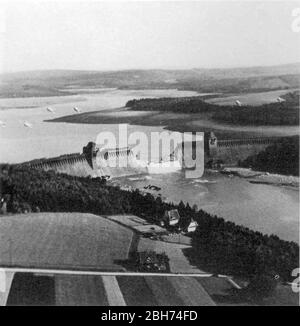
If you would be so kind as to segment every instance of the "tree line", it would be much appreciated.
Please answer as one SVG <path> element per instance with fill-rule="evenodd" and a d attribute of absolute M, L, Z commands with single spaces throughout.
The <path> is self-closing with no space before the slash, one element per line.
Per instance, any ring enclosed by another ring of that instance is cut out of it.
<path fill-rule="evenodd" d="M 192 97 L 167 98 L 146 98 L 137 100 L 135 99 L 131 100 L 126 103 L 126 107 L 128 107 L 133 110 L 152 111 L 164 111 L 182 113 L 199 113 L 204 112 L 211 111 L 215 110 L 217 106 L 206 102 L 199 96 Z"/>
<path fill-rule="evenodd" d="M 255 155 L 250 156 L 245 160 L 239 163 L 243 167 L 250 167 L 255 170 L 262 171 L 267 171 L 271 173 L 275 173 L 289 175 L 299 176 L 299 136 L 294 136 L 296 137 L 283 138 L 281 142 L 275 143 L 269 146 L 264 150 Z"/>
<path fill-rule="evenodd" d="M 238 107 L 234 106 L 226 107 L 222 107 L 220 111 L 215 111 L 212 117 L 215 120 L 234 124 L 249 125 L 299 125 L 299 109 L 295 107 L 290 107 L 288 103 L 272 103 L 259 106 L 248 106 Z"/>

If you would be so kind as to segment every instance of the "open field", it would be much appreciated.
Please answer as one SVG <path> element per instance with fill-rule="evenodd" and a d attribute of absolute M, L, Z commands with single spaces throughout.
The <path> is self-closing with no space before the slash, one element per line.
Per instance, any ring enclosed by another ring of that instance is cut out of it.
<path fill-rule="evenodd" d="M 6 216 L 0 218 L 0 266 L 46 267 L 57 268 L 109 270 L 123 270 L 115 261 L 127 259 L 133 235 L 133 232 L 115 223 L 91 214 L 69 213 L 37 213 L 35 214 Z"/>
<path fill-rule="evenodd" d="M 248 93 L 239 94 L 239 95 L 226 96 L 222 96 L 214 98 L 207 99 L 206 102 L 207 102 L 220 105 L 235 105 L 235 101 L 238 100 L 244 105 L 251 105 L 249 106 L 261 105 L 271 103 L 276 103 L 277 102 L 277 98 L 289 92 L 297 91 L 299 89 L 295 88 L 297 89 L 289 89 L 272 91 Z"/>

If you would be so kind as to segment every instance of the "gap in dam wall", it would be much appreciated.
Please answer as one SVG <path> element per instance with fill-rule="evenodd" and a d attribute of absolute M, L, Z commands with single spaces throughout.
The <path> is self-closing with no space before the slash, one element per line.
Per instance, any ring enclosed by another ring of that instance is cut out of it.
<path fill-rule="evenodd" d="M 210 153 L 209 158 L 215 161 L 221 161 L 228 165 L 238 165 L 239 161 L 243 161 L 249 157 L 249 156 L 256 155 L 270 145 L 271 144 L 254 144 L 256 145 L 250 144 L 252 145 L 248 144 L 247 145 L 229 146 L 223 147 L 219 146 L 213 149 L 210 149 Z"/>

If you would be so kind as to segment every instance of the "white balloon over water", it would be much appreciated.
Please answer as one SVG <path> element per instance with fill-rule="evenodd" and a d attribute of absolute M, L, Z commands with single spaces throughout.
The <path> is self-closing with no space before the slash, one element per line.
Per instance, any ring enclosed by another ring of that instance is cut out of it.
<path fill-rule="evenodd" d="M 237 106 L 241 106 L 243 104 L 238 100 L 235 101 L 235 102 Z"/>
<path fill-rule="evenodd" d="M 78 107 L 74 107 L 73 110 L 78 113 L 81 112 L 79 108 Z"/>
<path fill-rule="evenodd" d="M 32 128 L 33 125 L 29 122 L 28 121 L 24 121 L 24 126 L 28 128 Z"/>
<path fill-rule="evenodd" d="M 54 109 L 50 107 L 47 107 L 47 111 L 53 113 L 54 111 Z"/>

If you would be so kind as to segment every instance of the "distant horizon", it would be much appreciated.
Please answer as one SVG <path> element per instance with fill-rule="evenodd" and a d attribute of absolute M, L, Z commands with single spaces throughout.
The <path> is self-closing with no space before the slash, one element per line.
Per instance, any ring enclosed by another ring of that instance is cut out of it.
<path fill-rule="evenodd" d="M 300 61 L 297 62 L 291 62 L 275 64 L 266 65 L 236 66 L 211 67 L 184 67 L 180 68 L 176 67 L 172 68 L 173 67 L 164 67 L 142 68 L 137 68 L 103 69 L 75 69 L 77 68 L 71 69 L 64 68 L 38 69 L 20 70 L 12 71 L 0 71 L 0 75 L 19 73 L 38 72 L 56 71 L 85 72 L 108 72 L 143 71 L 153 71 L 157 70 L 172 71 L 196 70 L 209 70 L 244 69 L 267 68 L 294 65 L 300 65 Z"/>

